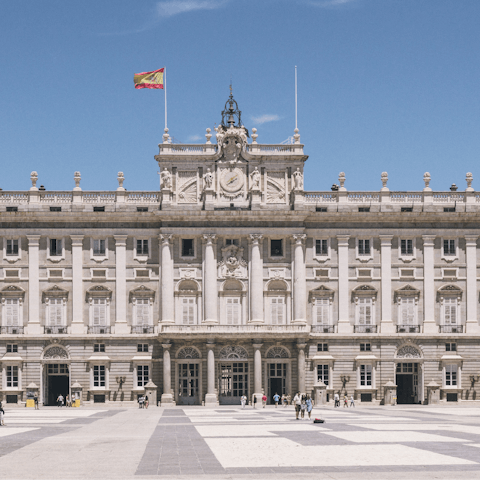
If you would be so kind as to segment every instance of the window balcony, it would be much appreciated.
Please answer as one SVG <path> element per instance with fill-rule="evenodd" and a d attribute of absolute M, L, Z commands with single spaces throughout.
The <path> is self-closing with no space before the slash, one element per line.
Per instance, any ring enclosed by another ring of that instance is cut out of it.
<path fill-rule="evenodd" d="M 335 333 L 335 326 L 333 325 L 312 325 L 311 332 L 314 333 Z"/>
<path fill-rule="evenodd" d="M 109 326 L 89 326 L 88 329 L 88 334 L 110 334 L 111 332 L 111 327 Z"/>
<path fill-rule="evenodd" d="M 24 327 L 22 326 L 2 326 L 0 329 L 1 334 L 15 334 L 13 335 L 19 334 L 23 334 L 24 332 Z"/>
<path fill-rule="evenodd" d="M 146 325 L 134 325 L 136 326 L 132 326 L 132 333 L 137 334 L 149 334 L 154 333 L 154 326 Z"/>
<path fill-rule="evenodd" d="M 440 325 L 439 328 L 439 332 L 442 333 L 463 333 L 463 325 Z"/>
<path fill-rule="evenodd" d="M 65 326 L 45 326 L 44 329 L 44 333 L 47 334 L 67 334 L 67 327 Z"/>
<path fill-rule="evenodd" d="M 376 325 L 354 325 L 354 333 L 377 333 L 377 330 L 378 326 Z"/>
<path fill-rule="evenodd" d="M 420 333 L 420 326 L 418 325 L 397 325 L 396 328 L 396 332 L 399 333 Z"/>

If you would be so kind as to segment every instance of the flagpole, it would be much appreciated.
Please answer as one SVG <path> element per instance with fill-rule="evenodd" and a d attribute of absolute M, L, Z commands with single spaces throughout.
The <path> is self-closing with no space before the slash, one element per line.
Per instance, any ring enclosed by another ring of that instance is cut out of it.
<path fill-rule="evenodd" d="M 164 86 L 165 112 L 165 131 L 167 128 L 167 94 L 166 75 L 166 67 L 164 67 Z"/>
<path fill-rule="evenodd" d="M 295 66 L 295 129 L 297 129 L 297 66 Z"/>

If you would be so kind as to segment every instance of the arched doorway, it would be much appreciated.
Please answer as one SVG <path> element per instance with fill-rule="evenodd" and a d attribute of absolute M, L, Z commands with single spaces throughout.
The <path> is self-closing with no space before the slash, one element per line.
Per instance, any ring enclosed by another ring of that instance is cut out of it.
<path fill-rule="evenodd" d="M 195 347 L 185 346 L 178 351 L 177 356 L 176 369 L 178 390 L 177 393 L 176 401 L 178 405 L 199 405 L 201 394 L 200 390 L 201 380 L 201 366 L 200 353 Z"/>
<path fill-rule="evenodd" d="M 244 394 L 249 399 L 248 390 L 248 354 L 245 348 L 241 346 L 233 346 L 229 345 L 222 348 L 219 354 L 219 404 L 239 405 L 241 398 Z"/>
<path fill-rule="evenodd" d="M 62 346 L 58 345 L 54 345 L 46 348 L 43 355 L 43 404 L 52 406 L 57 404 L 57 399 L 60 394 L 65 398 L 70 394 L 70 363 L 68 351 Z"/>
<path fill-rule="evenodd" d="M 273 397 L 277 392 L 278 395 L 289 394 L 293 396 L 293 392 L 290 392 L 290 355 L 288 350 L 282 346 L 274 346 L 267 351 L 266 358 L 266 377 L 268 382 L 267 385 L 267 398 L 268 404 L 273 404 Z"/>
<path fill-rule="evenodd" d="M 395 376 L 397 388 L 397 404 L 413 404 L 423 400 L 423 390 L 422 386 L 423 382 L 421 364 L 423 356 L 418 346 L 408 344 L 401 347 L 397 350 L 396 357 Z"/>

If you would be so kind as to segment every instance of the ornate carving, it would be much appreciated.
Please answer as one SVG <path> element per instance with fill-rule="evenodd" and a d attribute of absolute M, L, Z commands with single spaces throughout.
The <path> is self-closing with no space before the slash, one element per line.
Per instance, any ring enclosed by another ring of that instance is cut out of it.
<path fill-rule="evenodd" d="M 422 358 L 421 352 L 415 347 L 412 345 L 406 345 L 402 347 L 397 351 L 396 359 L 397 358 L 406 358 L 410 359 L 417 358 Z"/>
<path fill-rule="evenodd" d="M 178 352 L 177 357 L 179 359 L 199 359 L 200 357 L 198 350 L 193 347 L 189 346 L 185 347 L 184 347 Z"/>
<path fill-rule="evenodd" d="M 223 260 L 218 264 L 219 270 L 219 275 L 224 278 L 245 278 L 247 274 L 247 264 L 243 257 L 243 249 L 235 245 L 229 245 L 229 246 L 222 248 L 222 254 Z"/>
<path fill-rule="evenodd" d="M 212 189 L 213 183 L 214 178 L 210 168 L 207 168 L 207 172 L 203 175 L 204 185 L 204 189 L 206 190 L 208 189 Z"/>
<path fill-rule="evenodd" d="M 194 171 L 179 171 L 178 174 L 177 199 L 177 203 L 197 203 L 198 199 L 197 183 L 197 173 Z"/>
<path fill-rule="evenodd" d="M 161 243 L 164 244 L 170 244 L 171 241 L 173 237 L 173 234 L 161 234 L 160 237 Z"/>
<path fill-rule="evenodd" d="M 295 244 L 299 245 L 303 244 L 306 238 L 306 234 L 296 234 L 292 235 L 292 237 L 294 239 L 295 243 Z"/>
<path fill-rule="evenodd" d="M 207 245 L 212 245 L 214 242 L 216 238 L 216 234 L 205 234 L 204 233 L 203 238 Z"/>
<path fill-rule="evenodd" d="M 179 268 L 180 277 L 183 279 L 195 279 L 196 277 L 196 268 Z"/>
<path fill-rule="evenodd" d="M 303 175 L 299 168 L 297 166 L 297 170 L 293 173 L 294 186 L 294 190 L 297 191 L 302 191 L 303 189 Z"/>
<path fill-rule="evenodd" d="M 171 189 L 172 187 L 172 176 L 170 172 L 168 171 L 167 167 L 164 167 L 164 170 L 160 173 L 161 184 L 160 186 L 162 190 L 165 189 Z"/>
<path fill-rule="evenodd" d="M 285 277 L 285 268 L 269 268 L 268 273 L 269 271 L 269 278 L 272 278 L 277 280 L 284 279 Z"/>
<path fill-rule="evenodd" d="M 285 203 L 286 192 L 285 183 L 285 171 L 280 171 L 278 172 L 268 172 L 267 179 L 267 203 Z"/>
<path fill-rule="evenodd" d="M 52 346 L 45 351 L 43 358 L 46 359 L 67 359 L 69 358 L 68 354 L 65 349 L 59 346 Z"/>
<path fill-rule="evenodd" d="M 251 190 L 260 190 L 260 183 L 261 175 L 259 171 L 258 172 L 258 167 L 255 167 L 254 171 L 252 171 L 250 175 L 251 181 Z"/>
<path fill-rule="evenodd" d="M 267 358 L 289 358 L 289 356 L 288 352 L 284 347 L 276 346 L 270 349 L 267 354 Z"/>
<path fill-rule="evenodd" d="M 220 360 L 235 360 L 246 359 L 248 358 L 248 354 L 245 348 L 240 346 L 225 346 L 220 350 L 219 357 Z"/>

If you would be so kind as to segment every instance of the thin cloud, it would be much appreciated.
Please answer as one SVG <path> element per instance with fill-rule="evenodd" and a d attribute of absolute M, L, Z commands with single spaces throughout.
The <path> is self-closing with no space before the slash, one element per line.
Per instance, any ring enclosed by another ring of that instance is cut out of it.
<path fill-rule="evenodd" d="M 266 123 L 279 120 L 282 118 L 278 115 L 274 114 L 266 114 L 256 117 L 252 117 L 253 122 L 260 125 Z"/>
<path fill-rule="evenodd" d="M 158 16 L 162 18 L 169 17 L 183 13 L 187 13 L 192 11 L 207 10 L 212 10 L 223 7 L 231 0 L 171 0 L 157 3 L 156 8 Z"/>
<path fill-rule="evenodd" d="M 198 141 L 202 139 L 203 138 L 199 135 L 192 135 L 187 139 L 190 141 Z"/>
<path fill-rule="evenodd" d="M 341 6 L 342 5 L 353 3 L 359 1 L 357 0 L 327 0 L 323 1 L 313 1 L 307 2 L 312 6 L 324 8 Z"/>

